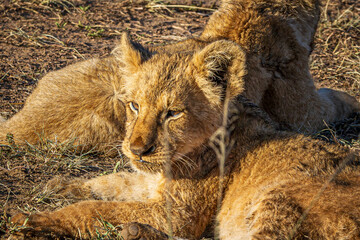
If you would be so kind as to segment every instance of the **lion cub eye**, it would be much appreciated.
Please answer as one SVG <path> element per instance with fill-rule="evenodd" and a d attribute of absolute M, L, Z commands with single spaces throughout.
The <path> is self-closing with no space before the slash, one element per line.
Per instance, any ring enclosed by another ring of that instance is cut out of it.
<path fill-rule="evenodd" d="M 169 110 L 167 113 L 166 118 L 176 118 L 180 116 L 181 116 L 182 112 L 183 113 L 182 111 L 174 110 Z"/>
<path fill-rule="evenodd" d="M 129 104 L 130 108 L 133 112 L 137 113 L 139 109 L 139 105 L 138 104 L 134 102 L 130 102 Z"/>

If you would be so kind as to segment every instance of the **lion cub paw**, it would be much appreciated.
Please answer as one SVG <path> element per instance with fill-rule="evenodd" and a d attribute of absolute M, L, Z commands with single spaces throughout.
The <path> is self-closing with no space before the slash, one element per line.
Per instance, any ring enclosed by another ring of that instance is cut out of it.
<path fill-rule="evenodd" d="M 39 214 L 30 214 L 18 213 L 11 218 L 11 225 L 16 226 L 17 231 L 13 234 L 20 236 L 18 235 L 23 235 L 24 237 L 41 236 L 46 235 L 43 228 L 41 226 L 44 222 L 48 222 L 50 220 L 45 216 L 43 216 Z"/>
<path fill-rule="evenodd" d="M 122 236 L 124 240 L 162 240 L 169 239 L 168 235 L 150 226 L 150 225 L 133 222 L 133 223 L 124 224 L 123 226 L 123 230 L 121 232 L 121 236 Z"/>
<path fill-rule="evenodd" d="M 60 177 L 55 177 L 48 182 L 45 187 L 45 192 L 52 194 L 59 195 L 66 198 L 75 199 L 88 199 L 92 198 L 91 191 L 89 188 L 84 187 L 84 180 L 82 179 L 77 179 L 73 180 Z"/>

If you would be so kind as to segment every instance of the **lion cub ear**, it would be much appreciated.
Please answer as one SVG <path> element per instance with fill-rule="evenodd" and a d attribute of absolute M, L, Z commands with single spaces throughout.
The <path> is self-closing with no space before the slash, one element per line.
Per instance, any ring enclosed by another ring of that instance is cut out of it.
<path fill-rule="evenodd" d="M 240 46 L 231 41 L 223 40 L 219 40 L 208 45 L 197 53 L 195 53 L 191 61 L 192 70 L 195 76 L 195 80 L 200 88 L 204 91 L 210 102 L 214 104 L 220 104 L 224 98 L 227 90 L 231 99 L 242 93 L 244 89 L 244 82 L 243 78 L 246 74 L 246 56 Z"/>
<path fill-rule="evenodd" d="M 122 35 L 120 44 L 116 46 L 112 53 L 115 57 L 125 65 L 125 69 L 123 70 L 127 70 L 129 73 L 133 73 L 137 71 L 141 65 L 141 64 L 147 60 L 151 57 L 151 52 L 140 44 L 135 42 L 131 41 L 127 33 L 123 33 Z"/>

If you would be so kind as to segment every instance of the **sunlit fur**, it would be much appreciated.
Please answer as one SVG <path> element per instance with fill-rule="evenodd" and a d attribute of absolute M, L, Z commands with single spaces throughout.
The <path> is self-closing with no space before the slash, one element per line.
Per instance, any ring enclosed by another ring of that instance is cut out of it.
<path fill-rule="evenodd" d="M 194 164 L 185 156 L 196 149 L 202 150 L 204 145 L 212 134 L 220 125 L 222 121 L 222 115 L 213 113 L 221 111 L 224 88 L 211 83 L 208 79 L 220 71 L 225 71 L 236 66 L 236 76 L 245 76 L 244 63 L 244 57 L 237 45 L 226 41 L 215 42 L 196 52 L 183 52 L 171 54 L 155 55 L 140 66 L 135 73 L 124 74 L 124 94 L 123 99 L 127 102 L 136 102 L 140 108 L 136 113 L 128 106 L 126 113 L 127 120 L 126 133 L 123 144 L 123 151 L 132 161 L 134 167 L 141 170 L 150 169 L 159 171 L 165 167 L 159 165 L 165 163 L 169 160 L 182 171 L 186 169 L 191 170 Z M 150 146 L 155 146 L 155 151 L 151 154 L 140 157 L 148 163 L 139 162 L 139 157 L 130 150 L 134 146 L 146 149 Z M 242 81 L 232 83 L 234 87 L 233 91 L 234 96 L 242 91 Z M 176 117 L 167 117 L 167 113 L 173 109 L 182 113 Z M 136 69 L 131 63 L 123 68 Z M 211 58 L 211 62 L 204 65 L 205 60 Z M 219 51 L 226 54 L 219 55 Z M 174 175 L 179 174 L 174 171 Z"/>
<path fill-rule="evenodd" d="M 274 120 L 293 130 L 310 133 L 322 126 L 326 122 L 331 122 L 347 116 L 350 111 L 360 111 L 360 106 L 355 99 L 342 92 L 329 89 L 316 90 L 309 68 L 309 56 L 313 47 L 313 39 L 320 14 L 319 1 L 315 0 L 301 0 L 297 1 L 281 0 L 224 0 L 219 10 L 212 15 L 200 38 L 207 41 L 217 39 L 230 39 L 240 45 L 248 57 L 248 74 L 245 78 L 245 95 L 268 112 Z"/>
<path fill-rule="evenodd" d="M 286 239 L 291 236 L 295 239 L 357 239 L 360 233 L 360 200 L 358 196 L 360 192 L 360 156 L 339 145 L 326 143 L 303 135 L 281 132 L 275 129 L 252 111 L 238 105 L 238 113 L 232 138 L 236 139 L 235 144 L 224 164 L 224 175 L 220 181 L 218 162 L 215 153 L 208 148 L 192 159 L 198 164 L 199 170 L 191 176 L 187 174 L 176 179 L 169 179 L 163 174 L 149 174 L 144 171 L 135 173 L 123 172 L 108 175 L 88 180 L 74 180 L 67 182 L 56 179 L 49 183 L 47 190 L 68 197 L 74 197 L 85 200 L 53 212 L 31 214 L 25 226 L 32 227 L 23 232 L 38 235 L 50 232 L 60 236 L 66 236 L 87 238 L 95 236 L 95 232 L 104 232 L 98 219 L 103 219 L 115 226 L 119 224 L 135 222 L 139 230 L 139 236 L 145 239 L 165 239 L 161 233 L 169 233 L 169 219 L 175 236 L 190 239 L 199 239 L 207 225 L 211 224 L 217 212 L 217 206 L 220 206 L 217 218 L 216 231 L 220 239 L 230 240 L 239 239 Z M 22 224 L 28 216 L 19 213 L 11 219 L 14 223 Z M 149 224 L 162 232 L 149 234 L 146 225 L 140 224 Z M 218 205 L 219 194 L 223 198 L 222 203 Z M 223 195 L 219 190 L 220 182 L 224 190 Z"/>
<path fill-rule="evenodd" d="M 104 59 L 94 59 L 78 63 L 48 74 L 40 80 L 34 92 L 30 95 L 22 109 L 10 119 L 5 122 L 0 124 L 0 142 L 5 142 L 7 133 L 12 133 L 15 140 L 19 143 L 26 141 L 32 144 L 36 143 L 42 140 L 55 140 L 60 142 L 73 141 L 77 144 L 81 144 L 88 149 L 96 148 L 106 151 L 111 149 L 116 145 L 123 140 L 125 119 L 125 110 L 122 102 L 117 93 L 122 88 L 122 84 L 121 80 L 122 76 L 121 64 L 112 57 Z"/>
<path fill-rule="evenodd" d="M 225 1 L 220 10 L 214 14 L 200 39 L 195 39 L 156 49 L 148 49 L 133 43 L 124 35 L 120 45 L 114 50 L 112 61 L 121 63 L 121 83 L 112 94 L 123 103 L 122 116 L 126 118 L 122 149 L 137 171 L 133 173 L 119 173 L 89 180 L 77 180 L 68 182 L 54 181 L 48 189 L 58 188 L 58 194 L 73 195 L 86 200 L 53 212 L 32 214 L 26 224 L 33 228 L 25 230 L 39 235 L 45 232 L 52 232 L 57 235 L 87 238 L 100 231 L 97 219 L 101 218 L 114 225 L 132 222 L 151 225 L 161 231 L 169 233 L 169 220 L 175 236 L 198 239 L 216 216 L 218 220 L 217 231 L 221 239 L 264 239 L 285 238 L 293 232 L 294 237 L 300 239 L 356 238 L 359 234 L 359 169 L 359 157 L 346 148 L 322 142 L 305 136 L 278 131 L 275 126 L 286 126 L 294 130 L 310 131 L 322 125 L 322 120 L 329 121 L 342 118 L 357 108 L 358 103 L 343 93 L 331 90 L 316 91 L 308 70 L 309 48 L 318 18 L 317 1 L 267 1 L 240 1 Z M 218 160 L 209 143 L 210 136 L 222 125 L 225 95 L 229 101 L 231 110 L 237 111 L 237 119 L 227 128 L 235 145 L 224 163 L 224 177 L 220 180 Z M 16 223 L 25 223 L 25 214 L 18 214 L 11 220 Z M 175 118 L 167 118 L 168 110 L 181 111 L 181 115 Z M 345 159 L 347 161 L 341 174 L 333 175 Z M 320 189 L 331 177 L 335 178 L 326 189 Z M 308 213 L 297 229 L 296 226 L 308 209 Z M 136 103 L 137 110 L 130 109 L 130 102 Z M 225 34 L 215 28 L 224 28 L 229 32 Z M 270 116 L 266 118 L 261 109 L 266 110 Z M 221 194 L 223 201 L 217 204 Z M 237 26 L 225 25 L 235 22 Z M 224 191 L 219 191 L 219 183 Z M 299 31 L 293 31 L 294 25 Z M 317 198 L 317 192 L 323 193 Z M 299 44 L 299 39 L 306 41 Z"/>
<path fill-rule="evenodd" d="M 316 90 L 309 69 L 309 56 L 312 49 L 312 42 L 319 16 L 319 2 L 314 0 L 289 1 L 271 0 L 264 1 L 236 0 L 225 0 L 219 10 L 213 14 L 200 37 L 169 45 L 145 47 L 132 43 L 124 37 L 111 56 L 101 59 L 93 59 L 78 63 L 48 74 L 40 80 L 37 87 L 27 100 L 22 110 L 7 121 L 0 124 L 0 141 L 6 141 L 6 133 L 12 133 L 17 142 L 26 141 L 33 144 L 43 139 L 62 141 L 74 141 L 89 149 L 109 150 L 109 145 L 123 141 L 125 134 L 125 108 L 123 94 L 133 82 L 126 80 L 124 76 L 133 74 L 133 80 L 139 75 L 139 69 L 148 69 L 149 73 L 155 72 L 151 78 L 156 78 L 155 74 L 170 74 L 169 82 L 183 74 L 191 57 L 194 64 L 193 71 L 198 70 L 197 85 L 201 87 L 208 85 L 209 78 L 217 82 L 222 78 L 237 78 L 238 81 L 228 81 L 228 85 L 234 83 L 242 89 L 232 86 L 233 93 L 241 91 L 243 95 L 264 109 L 276 121 L 282 124 L 284 128 L 304 132 L 312 132 L 327 123 L 347 117 L 352 111 L 359 111 L 359 103 L 345 93 L 329 89 Z M 234 56 L 226 46 L 214 48 L 212 55 L 205 51 L 193 57 L 195 53 L 215 42 L 219 45 L 226 43 L 217 40 L 229 40 L 242 48 L 234 52 L 246 62 L 246 69 L 237 68 L 233 60 Z M 220 99 L 216 94 L 222 91 L 220 85 L 203 88 L 207 100 L 214 103 Z M 233 66 L 232 71 L 222 72 L 221 68 L 227 65 Z M 204 58 L 204 53 L 210 56 Z M 215 71 L 205 71 L 211 68 Z"/>

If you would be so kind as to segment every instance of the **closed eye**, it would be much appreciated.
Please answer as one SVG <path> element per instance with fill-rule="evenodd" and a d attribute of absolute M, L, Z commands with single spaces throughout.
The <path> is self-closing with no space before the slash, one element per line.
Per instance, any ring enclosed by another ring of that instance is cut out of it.
<path fill-rule="evenodd" d="M 174 110 L 169 110 L 167 113 L 166 118 L 176 118 L 181 116 L 183 112 L 182 111 Z"/>

